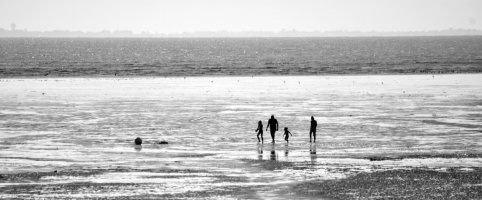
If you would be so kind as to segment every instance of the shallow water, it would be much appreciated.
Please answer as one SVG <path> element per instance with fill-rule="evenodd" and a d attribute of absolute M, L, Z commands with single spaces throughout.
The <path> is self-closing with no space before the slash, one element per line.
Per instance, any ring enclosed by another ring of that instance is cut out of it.
<path fill-rule="evenodd" d="M 424 166 L 439 168 L 450 167 L 471 167 L 482 166 L 481 158 L 415 159 L 391 160 L 372 162 L 364 158 L 372 156 L 396 157 L 405 155 L 467 153 L 481 154 L 482 148 L 482 74 L 458 74 L 454 75 L 434 75 L 312 76 L 147 78 L 88 78 L 0 79 L 0 86 L 0 168 L 1 174 L 12 174 L 22 172 L 38 172 L 105 169 L 121 169 L 152 170 L 148 172 L 117 173 L 113 172 L 87 177 L 66 176 L 46 177 L 34 182 L 1 181 L 0 187 L 16 185 L 79 183 L 144 183 L 148 194 L 178 193 L 254 186 L 264 188 L 256 191 L 258 197 L 277 197 L 266 187 L 306 180 L 342 178 L 351 173 L 374 170 L 375 164 L 379 169 Z M 255 131 L 258 121 L 262 120 L 265 128 L 272 113 L 278 119 L 280 130 L 276 135 L 276 145 L 271 144 L 268 130 L 264 134 L 265 144 L 258 144 Z M 262 168 L 260 161 L 273 160 L 294 163 L 292 167 L 268 170 Z M 310 116 L 314 116 L 319 125 L 316 145 L 309 145 Z M 120 187 L 117 194 L 103 192 L 105 196 L 133 195 L 140 190 Z M 191 170 L 185 178 L 178 174 L 155 172 L 166 169 Z M 288 126 L 293 135 L 288 145 L 283 141 L 281 129 Z M 86 191 L 72 195 L 79 198 L 103 196 Z M 219 180 L 220 176 L 241 177 L 243 183 Z M 143 138 L 142 146 L 133 145 L 135 137 Z M 156 187 L 151 184 L 164 184 L 166 189 L 148 190 Z M 45 192 L 37 198 L 49 198 L 52 193 Z M 167 145 L 157 144 L 161 141 L 169 141 Z M 178 177 L 165 179 L 166 175 Z"/>

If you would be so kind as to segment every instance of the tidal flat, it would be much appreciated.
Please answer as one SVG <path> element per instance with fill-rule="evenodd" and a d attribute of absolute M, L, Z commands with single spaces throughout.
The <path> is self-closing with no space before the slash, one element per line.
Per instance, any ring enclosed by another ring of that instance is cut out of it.
<path fill-rule="evenodd" d="M 479 199 L 482 194 L 481 166 L 482 162 L 482 74 L 445 74 L 439 75 L 274 76 L 206 77 L 122 77 L 92 78 L 86 77 L 64 78 L 0 78 L 0 199 L 160 199 L 341 199 Z M 255 131 L 258 121 L 262 121 L 265 129 L 271 114 L 279 121 L 279 130 L 276 134 L 276 143 L 272 144 L 269 132 L 264 132 L 264 143 L 258 143 Z M 317 144 L 309 144 L 310 116 L 318 121 Z M 293 135 L 287 144 L 282 137 L 284 127 L 288 127 Z M 133 140 L 138 137 L 143 139 L 142 145 L 135 145 Z"/>

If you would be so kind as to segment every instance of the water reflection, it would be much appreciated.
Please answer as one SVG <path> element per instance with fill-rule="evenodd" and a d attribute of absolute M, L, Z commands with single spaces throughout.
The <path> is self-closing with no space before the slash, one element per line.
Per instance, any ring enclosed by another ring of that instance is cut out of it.
<path fill-rule="evenodd" d="M 271 150 L 270 156 L 270 160 L 276 161 L 277 159 L 278 161 L 278 155 L 276 154 L 275 145 L 276 144 L 273 144 Z"/>
<path fill-rule="evenodd" d="M 285 148 L 284 157 L 285 155 L 285 159 L 287 162 L 289 153 L 289 149 L 288 142 L 284 148 Z"/>
<path fill-rule="evenodd" d="M 134 145 L 134 149 L 138 152 L 142 150 L 142 145 Z"/>
<path fill-rule="evenodd" d="M 310 144 L 310 155 L 311 163 L 312 165 L 316 163 L 317 156 L 316 153 L 316 144 L 312 144 L 311 146 Z"/>
<path fill-rule="evenodd" d="M 258 143 L 257 150 L 258 156 L 258 160 L 263 160 L 263 145 Z"/>

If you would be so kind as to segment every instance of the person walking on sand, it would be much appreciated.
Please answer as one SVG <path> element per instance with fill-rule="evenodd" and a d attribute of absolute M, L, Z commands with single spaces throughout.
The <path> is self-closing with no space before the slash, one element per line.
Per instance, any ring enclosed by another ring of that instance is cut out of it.
<path fill-rule="evenodd" d="M 278 131 L 278 121 L 274 118 L 274 114 L 273 116 L 272 114 L 271 119 L 269 119 L 268 124 L 266 130 L 267 132 L 268 127 L 270 128 L 270 132 L 272 139 L 272 143 L 275 143 L 275 132 Z"/>
<path fill-rule="evenodd" d="M 284 134 L 283 135 L 285 138 L 286 143 L 287 141 L 287 145 L 289 142 L 289 135 L 293 136 L 292 135 L 290 131 L 288 131 L 288 127 L 285 127 L 284 130 Z"/>
<path fill-rule="evenodd" d="M 260 142 L 264 143 L 263 134 L 263 125 L 261 119 L 258 123 L 258 126 L 256 130 L 258 132 L 257 136 L 258 140 L 258 142 Z M 259 135 L 260 136 L 261 134 L 261 141 L 260 139 Z"/>
<path fill-rule="evenodd" d="M 310 144 L 312 140 L 312 135 L 313 137 L 313 142 L 316 143 L 316 133 L 317 121 L 313 119 L 315 118 L 312 116 L 311 115 L 311 120 L 310 135 Z"/>

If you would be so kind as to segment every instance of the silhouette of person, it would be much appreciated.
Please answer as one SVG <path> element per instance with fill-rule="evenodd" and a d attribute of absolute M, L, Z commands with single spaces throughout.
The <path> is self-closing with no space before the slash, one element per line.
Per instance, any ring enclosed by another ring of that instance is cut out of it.
<path fill-rule="evenodd" d="M 275 132 L 278 131 L 278 122 L 274 117 L 274 115 L 272 115 L 268 122 L 268 124 L 266 130 L 267 132 L 268 127 L 270 128 L 270 132 L 272 139 L 272 143 L 275 143 Z"/>
<path fill-rule="evenodd" d="M 313 142 L 316 143 L 316 133 L 317 121 L 313 119 L 315 118 L 312 116 L 311 115 L 311 119 L 310 134 L 309 132 L 310 136 L 310 144 L 312 140 L 312 135 L 313 137 Z"/>
<path fill-rule="evenodd" d="M 258 142 L 260 142 L 264 143 L 263 134 L 263 126 L 262 121 L 260 121 L 258 122 L 258 126 L 256 130 L 257 132 L 258 130 L 257 139 L 258 137 Z M 259 135 L 260 136 L 261 134 L 261 141 L 260 139 Z"/>
<path fill-rule="evenodd" d="M 291 133 L 288 129 L 288 127 L 285 127 L 284 129 L 284 133 L 283 136 L 285 137 L 285 141 L 287 142 L 288 145 L 289 139 L 289 135 L 293 136 L 292 135 Z"/>

